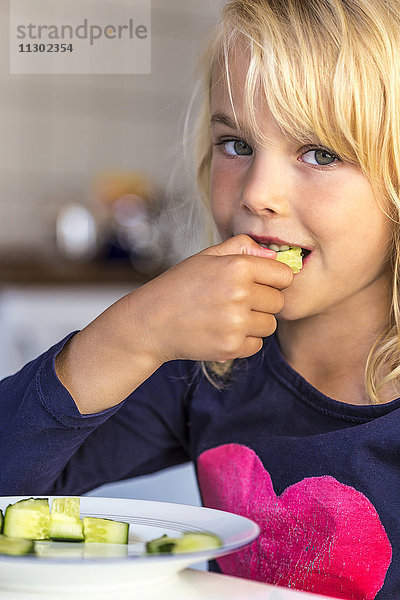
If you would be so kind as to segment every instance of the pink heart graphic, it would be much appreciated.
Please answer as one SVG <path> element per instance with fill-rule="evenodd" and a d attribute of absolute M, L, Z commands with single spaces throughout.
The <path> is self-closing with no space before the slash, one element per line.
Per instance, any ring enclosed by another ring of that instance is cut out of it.
<path fill-rule="evenodd" d="M 290 486 L 279 496 L 275 494 L 270 476 L 253 450 L 239 444 L 227 444 L 203 452 L 198 459 L 198 475 L 204 506 L 225 510 L 248 517 L 258 523 L 261 529 L 259 538 L 241 551 L 218 559 L 219 565 L 224 573 L 266 582 L 273 584 L 350 600 L 372 600 L 382 586 L 391 561 L 392 549 L 384 528 L 373 505 L 363 494 L 329 476 L 307 478 Z"/>

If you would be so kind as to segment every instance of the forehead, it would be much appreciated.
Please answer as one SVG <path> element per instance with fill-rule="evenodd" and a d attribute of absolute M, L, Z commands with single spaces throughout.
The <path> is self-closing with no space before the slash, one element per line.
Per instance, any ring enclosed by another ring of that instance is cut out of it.
<path fill-rule="evenodd" d="M 246 82 L 250 61 L 245 51 L 236 53 L 229 58 L 227 67 L 220 58 L 215 61 L 212 69 L 210 93 L 211 121 L 212 125 L 221 124 L 237 130 L 249 139 L 256 140 L 260 147 L 270 144 L 274 135 L 286 136 L 288 143 L 294 143 L 298 141 L 291 133 L 286 131 L 280 126 L 270 110 L 267 99 L 262 87 L 258 80 L 256 91 L 246 100 Z M 308 138 L 310 142 L 315 141 Z"/>
<path fill-rule="evenodd" d="M 235 52 L 229 59 L 228 64 L 224 64 L 220 57 L 215 61 L 212 68 L 210 94 L 211 115 L 220 114 L 224 114 L 229 116 L 231 120 L 237 119 L 241 126 L 240 129 L 249 135 L 255 127 L 251 126 L 252 116 L 259 124 L 269 112 L 268 106 L 264 94 L 259 91 L 255 93 L 251 100 L 251 116 L 246 105 L 245 90 L 249 64 L 249 57 L 244 53 L 240 54 Z"/>
<path fill-rule="evenodd" d="M 244 52 L 241 56 L 238 52 L 231 53 L 226 62 L 221 55 L 217 57 L 213 64 L 211 74 L 211 82 L 210 93 L 211 105 L 213 109 L 230 106 L 232 110 L 238 110 L 243 111 L 244 92 L 249 65 L 249 58 Z"/>
<path fill-rule="evenodd" d="M 310 124 L 310 120 L 304 121 L 304 113 L 295 123 L 294 114 L 290 109 L 291 98 L 287 98 L 284 109 L 281 110 L 279 98 L 286 96 L 281 89 L 271 89 L 268 85 L 268 78 L 266 73 L 261 72 L 259 62 L 256 67 L 249 50 L 239 39 L 236 47 L 231 48 L 226 60 L 222 53 L 214 60 L 211 71 L 210 99 L 211 121 L 215 115 L 227 115 L 231 121 L 236 122 L 235 126 L 242 134 L 256 143 L 260 148 L 270 145 L 274 136 L 285 136 L 287 143 L 293 145 L 300 143 L 307 143 L 332 147 L 336 146 L 329 140 L 321 141 L 321 138 Z"/>

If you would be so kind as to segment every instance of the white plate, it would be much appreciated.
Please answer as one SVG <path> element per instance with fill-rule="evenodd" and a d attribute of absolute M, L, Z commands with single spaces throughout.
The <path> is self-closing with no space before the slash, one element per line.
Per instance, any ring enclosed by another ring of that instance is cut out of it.
<path fill-rule="evenodd" d="M 13 557 L 0 555 L 0 588 L 36 592 L 40 591 L 75 590 L 86 589 L 90 591 L 152 585 L 173 576 L 179 571 L 189 565 L 230 553 L 254 540 L 259 535 L 259 527 L 249 519 L 228 512 L 194 506 L 138 500 L 94 497 L 81 497 L 80 510 L 82 516 L 93 516 L 124 521 L 130 524 L 128 551 L 122 556 L 98 557 L 85 555 L 79 549 L 79 544 L 64 544 L 65 554 L 60 553 L 60 557 L 27 556 Z M 201 552 L 172 555 L 143 555 L 145 542 L 165 534 L 177 537 L 184 531 L 210 532 L 219 536 L 222 541 L 222 547 Z M 24 498 L 25 497 L 0 497 L 0 509 L 5 509 L 8 505 Z M 49 496 L 49 502 L 56 496 Z"/>

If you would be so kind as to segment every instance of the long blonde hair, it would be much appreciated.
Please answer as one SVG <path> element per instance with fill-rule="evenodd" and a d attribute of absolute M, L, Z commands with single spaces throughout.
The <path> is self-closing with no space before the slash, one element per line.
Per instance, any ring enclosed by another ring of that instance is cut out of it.
<path fill-rule="evenodd" d="M 209 205 L 209 179 L 212 151 L 212 145 L 209 131 L 211 76 L 213 66 L 218 60 L 230 90 L 229 64 L 237 49 L 246 50 L 249 60 L 244 92 L 244 109 L 246 122 L 250 124 L 254 137 L 263 144 L 263 136 L 258 127 L 254 107 L 255 96 L 261 92 L 265 94 L 270 110 L 283 129 L 300 141 L 309 142 L 310 137 L 317 137 L 323 145 L 334 150 L 344 160 L 356 163 L 371 182 L 378 202 L 393 224 L 393 241 L 390 258 L 393 270 L 392 305 L 386 329 L 370 351 L 365 372 L 366 393 L 371 403 L 380 403 L 379 390 L 389 381 L 397 385 L 400 381 L 400 314 L 399 305 L 400 283 L 400 204 L 399 191 L 400 167 L 400 0 L 266 0 L 229 0 L 224 7 L 221 19 L 214 31 L 201 62 L 204 97 L 195 128 L 197 183 L 205 202 Z M 205 370 L 207 377 L 216 370 L 214 364 L 207 364 Z M 217 366 L 220 375 L 226 372 L 231 366 Z M 383 379 L 380 375 L 384 369 L 390 373 Z"/>

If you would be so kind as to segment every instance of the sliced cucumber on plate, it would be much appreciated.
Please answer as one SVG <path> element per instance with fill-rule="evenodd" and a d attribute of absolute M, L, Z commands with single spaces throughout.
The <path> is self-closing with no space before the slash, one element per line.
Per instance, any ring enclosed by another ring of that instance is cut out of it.
<path fill-rule="evenodd" d="M 71 498 L 55 498 L 52 503 L 51 513 L 50 532 L 49 537 L 54 540 L 71 541 L 84 541 L 83 526 L 80 516 L 80 499 L 75 497 Z"/>
<path fill-rule="evenodd" d="M 48 557 L 64 556 L 77 557 L 89 556 L 126 555 L 126 550 L 118 551 L 114 548 L 110 553 L 104 552 L 95 547 L 97 543 L 128 546 L 129 523 L 106 519 L 91 517 L 80 518 L 80 497 L 53 498 L 51 513 L 48 498 L 34 498 L 24 499 L 8 505 L 5 511 L 5 516 L 0 510 L 0 554 L 17 556 L 34 552 L 37 556 Z M 86 542 L 89 547 L 85 551 L 77 549 L 79 545 L 69 542 Z"/>
<path fill-rule="evenodd" d="M 147 542 L 146 546 L 146 550 L 149 554 L 172 553 L 188 553 L 217 548 L 222 546 L 222 542 L 220 538 L 214 534 L 202 532 L 186 532 L 179 538 L 174 538 L 164 535 L 159 538 Z"/>
<path fill-rule="evenodd" d="M 115 521 L 108 519 L 92 517 L 83 517 L 83 529 L 85 542 L 100 543 L 123 544 L 128 544 L 129 523 Z"/>
<path fill-rule="evenodd" d="M 32 498 L 21 500 L 7 506 L 4 516 L 0 510 L 0 554 L 18 556 L 33 553 L 37 556 L 49 558 L 58 557 L 92 558 L 103 557 L 125 557 L 128 553 L 129 523 L 99 517 L 87 516 L 80 518 L 80 499 L 76 497 L 53 498 L 51 511 L 50 510 L 48 498 Z M 198 552 L 222 547 L 222 540 L 216 535 L 205 532 L 185 532 L 179 537 L 164 536 L 146 542 L 146 554 L 174 554 Z M 80 544 L 75 542 L 85 542 Z"/>
<path fill-rule="evenodd" d="M 28 539 L 33 540 L 48 539 L 50 531 L 50 512 L 48 499 L 41 499 L 29 498 L 31 499 L 21 500 L 13 504 L 7 506 L 4 517 L 3 534 L 10 537 Z"/>

